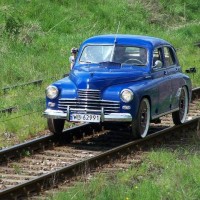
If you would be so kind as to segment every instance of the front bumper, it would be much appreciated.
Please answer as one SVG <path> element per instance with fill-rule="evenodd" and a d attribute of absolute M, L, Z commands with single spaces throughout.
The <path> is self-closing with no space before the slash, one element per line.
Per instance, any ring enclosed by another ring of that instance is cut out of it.
<path fill-rule="evenodd" d="M 101 122 L 107 121 L 120 122 L 130 122 L 132 121 L 132 117 L 131 114 L 127 113 L 112 113 L 105 115 L 102 109 L 101 116 Z M 46 109 L 43 114 L 44 116 L 44 117 L 48 118 L 57 119 L 65 119 L 69 121 L 69 113 L 70 112 L 66 113 L 60 110 L 56 110 Z"/>

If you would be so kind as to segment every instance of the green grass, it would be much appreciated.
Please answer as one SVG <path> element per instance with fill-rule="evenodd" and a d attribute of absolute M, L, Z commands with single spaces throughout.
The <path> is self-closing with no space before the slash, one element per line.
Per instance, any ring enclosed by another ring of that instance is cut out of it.
<path fill-rule="evenodd" d="M 59 200 L 63 199 L 86 200 L 92 199 L 99 200 L 140 200 L 161 200 L 159 199 L 168 200 L 166 199 L 180 200 L 185 199 L 190 200 L 199 199 L 200 195 L 200 174 L 199 167 L 200 163 L 199 146 L 200 140 L 196 138 L 189 143 L 188 147 L 181 145 L 175 149 L 167 148 L 155 148 L 148 152 L 143 158 L 143 162 L 139 165 L 134 165 L 127 171 L 125 171 L 114 174 L 103 175 L 101 174 L 95 177 L 88 183 L 79 183 L 66 192 L 60 192 L 52 197 L 49 197 L 49 199 Z"/>
<path fill-rule="evenodd" d="M 33 1 L 28 1 L 4 0 L 0 2 L 0 48 L 1 68 L 0 83 L 1 87 L 38 79 L 57 74 L 63 74 L 69 70 L 68 57 L 72 46 L 78 46 L 88 37 L 98 34 L 116 33 L 118 26 L 120 22 L 119 33 L 132 34 L 142 34 L 160 37 L 170 41 L 177 48 L 181 49 L 180 61 L 184 68 L 195 65 L 199 68 L 199 49 L 192 45 L 199 40 L 200 12 L 200 4 L 198 0 L 194 0 L 191 4 L 189 0 L 186 1 L 178 0 L 169 4 L 166 0 L 155 1 L 151 0 L 144 1 L 140 0 L 135 1 L 105 0 L 88 1 L 65 0 L 55 1 L 47 0 L 41 1 L 37 0 Z M 193 83 L 198 84 L 198 77 Z"/>
<path fill-rule="evenodd" d="M 133 1 L 127 0 L 123 1 L 119 0 L 94 0 L 90 1 L 82 0 L 46 0 L 42 1 L 36 0 L 0 0 L 0 66 L 1 70 L 0 77 L 0 89 L 6 87 L 24 83 L 44 78 L 45 82 L 41 87 L 31 87 L 11 91 L 6 95 L 0 90 L 0 108 L 4 108 L 16 105 L 20 108 L 17 114 L 9 116 L 1 116 L 0 129 L 0 135 L 4 134 L 8 130 L 17 135 L 17 137 L 22 138 L 20 133 L 23 127 L 32 126 L 30 122 L 37 120 L 29 116 L 30 120 L 25 121 L 23 116 L 14 128 L 9 124 L 15 124 L 15 118 L 12 123 L 3 122 L 4 119 L 12 118 L 32 112 L 37 108 L 38 116 L 42 113 L 44 106 L 36 103 L 44 100 L 45 96 L 44 93 L 45 87 L 57 79 L 60 79 L 65 73 L 69 72 L 69 63 L 68 58 L 70 54 L 70 49 L 74 46 L 79 47 L 82 42 L 87 38 L 99 34 L 103 34 L 116 33 L 119 23 L 119 34 L 141 34 L 160 37 L 169 41 L 178 49 L 177 53 L 184 72 L 187 68 L 195 66 L 200 69 L 200 49 L 193 44 L 199 41 L 200 13 L 200 0 L 177 0 L 173 1 L 161 0 L 137 0 Z M 200 86 L 200 70 L 194 75 L 190 75 L 194 86 Z M 45 127 L 43 120 L 41 120 L 41 129 Z M 35 134 L 37 134 L 38 129 L 35 129 Z M 30 129 L 34 132 L 34 126 Z M 30 105 L 33 100 L 33 105 Z"/>
<path fill-rule="evenodd" d="M 112 0 L 106 1 L 102 0 L 90 1 L 77 1 L 67 0 L 53 1 L 47 0 L 41 1 L 37 0 L 33 1 L 19 1 L 9 0 L 0 2 L 0 28 L 1 38 L 0 42 L 1 62 L 1 73 L 0 78 L 2 86 L 38 79 L 58 73 L 64 73 L 69 70 L 69 65 L 68 61 L 69 51 L 72 46 L 79 46 L 81 42 L 88 37 L 98 34 L 116 33 L 119 22 L 120 24 L 119 33 L 138 34 L 143 34 L 161 37 L 171 42 L 177 48 L 181 48 L 181 62 L 184 68 L 199 63 L 199 48 L 194 48 L 193 43 L 199 40 L 200 12 L 199 11 L 200 4 L 198 0 L 194 0 L 191 4 L 189 0 L 185 1 L 177 0 L 169 4 L 167 0 L 153 1 L 152 0 L 144 1 L 140 0 L 136 1 L 128 1 Z"/>

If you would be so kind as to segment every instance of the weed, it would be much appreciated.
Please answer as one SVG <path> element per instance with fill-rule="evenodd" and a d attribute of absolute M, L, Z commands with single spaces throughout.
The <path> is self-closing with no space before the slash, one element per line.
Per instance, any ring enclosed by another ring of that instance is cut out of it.
<path fill-rule="evenodd" d="M 9 35 L 13 35 L 15 36 L 19 34 L 20 32 L 20 30 L 23 24 L 21 19 L 19 18 L 15 18 L 11 16 L 7 18 L 6 21 L 5 29 L 6 31 Z"/>
<path fill-rule="evenodd" d="M 16 174 L 20 174 L 22 171 L 21 167 L 17 164 L 13 164 L 13 168 Z"/>

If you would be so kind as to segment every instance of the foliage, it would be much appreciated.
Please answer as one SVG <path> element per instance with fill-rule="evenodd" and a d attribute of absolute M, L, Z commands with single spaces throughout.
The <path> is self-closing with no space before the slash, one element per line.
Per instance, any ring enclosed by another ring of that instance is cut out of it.
<path fill-rule="evenodd" d="M 200 23 L 200 1 L 194 0 L 192 3 L 188 0 L 177 0 L 170 3 L 165 0 L 149 0 L 145 1 L 141 0 L 133 1 L 129 0 L 123 1 L 117 0 L 94 0 L 90 2 L 73 0 L 47 0 L 41 1 L 37 0 L 33 1 L 27 0 L 19 1 L 9 0 L 7 1 L 3 0 L 0 4 L 0 26 L 2 30 L 2 39 L 0 39 L 1 64 L 0 86 L 11 85 L 15 83 L 22 83 L 28 80 L 33 80 L 56 74 L 64 73 L 69 70 L 68 57 L 72 46 L 79 46 L 82 41 L 91 36 L 98 34 L 116 33 L 118 25 L 120 24 L 119 33 L 138 34 L 143 34 L 155 36 L 163 38 L 174 44 L 176 48 L 181 48 L 183 57 L 187 58 L 187 62 L 181 60 L 181 64 L 185 67 L 193 62 L 198 65 L 198 47 L 191 54 L 188 49 L 194 47 L 193 44 L 199 40 L 198 31 Z"/>
<path fill-rule="evenodd" d="M 69 71 L 69 67 L 68 58 L 70 54 L 70 49 L 74 46 L 78 47 L 88 37 L 98 34 L 103 34 L 116 33 L 118 25 L 120 34 L 141 34 L 160 37 L 169 41 L 176 47 L 180 62 L 183 67 L 183 71 L 189 67 L 200 67 L 200 48 L 194 45 L 199 39 L 200 13 L 200 0 L 169 0 L 127 0 L 123 1 L 119 0 L 93 0 L 89 1 L 83 0 L 45 0 L 41 1 L 37 0 L 0 0 L 0 66 L 1 70 L 0 77 L 0 87 L 2 88 L 36 80 L 44 79 L 44 84 L 40 87 L 35 87 L 26 89 L 22 88 L 10 91 L 5 95 L 0 91 L 1 97 L 0 108 L 5 108 L 8 106 L 18 106 L 18 112 L 10 116 L 1 116 L 0 129 L 0 134 L 4 134 L 10 131 L 9 134 L 19 134 L 19 138 L 29 137 L 29 132 L 40 131 L 45 127 L 45 119 L 39 121 L 40 130 L 30 123 L 37 119 L 25 120 L 19 118 L 20 123 L 16 124 L 14 117 L 26 115 L 24 114 L 38 111 L 38 116 L 41 115 L 44 107 L 44 91 L 47 85 L 55 80 L 60 78 Z M 198 86 L 200 78 L 200 70 L 197 70 L 197 74 L 194 75 L 190 74 L 194 86 Z M 23 127 L 31 127 L 31 131 L 25 128 L 26 136 L 20 137 Z M 3 121 L 10 119 L 9 123 Z"/>

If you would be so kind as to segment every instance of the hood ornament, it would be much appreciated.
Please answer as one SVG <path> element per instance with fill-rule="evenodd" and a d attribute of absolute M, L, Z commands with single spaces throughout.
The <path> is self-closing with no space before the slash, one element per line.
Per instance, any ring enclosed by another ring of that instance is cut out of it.
<path fill-rule="evenodd" d="M 90 72 L 90 76 L 93 77 L 94 75 L 93 71 L 91 74 Z"/>
<path fill-rule="evenodd" d="M 87 79 L 86 88 L 87 89 L 89 89 L 89 79 Z"/>

